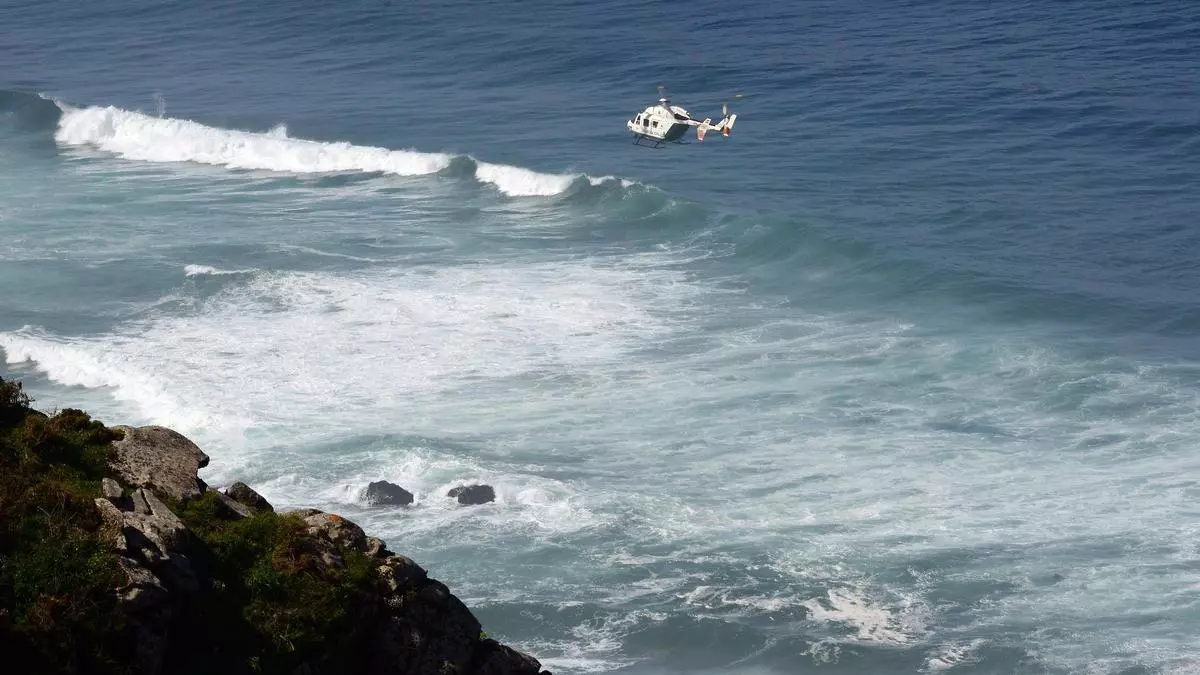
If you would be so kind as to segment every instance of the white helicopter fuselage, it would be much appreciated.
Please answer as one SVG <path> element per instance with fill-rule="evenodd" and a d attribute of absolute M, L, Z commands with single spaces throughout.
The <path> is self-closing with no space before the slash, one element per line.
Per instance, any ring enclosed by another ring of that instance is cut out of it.
<path fill-rule="evenodd" d="M 672 106 L 666 103 L 645 107 L 647 108 L 627 122 L 627 126 L 632 133 L 650 138 L 669 142 L 678 140 L 685 134 L 689 127 L 695 125 L 687 111 L 679 106 Z"/>
<path fill-rule="evenodd" d="M 658 104 L 647 107 L 627 122 L 627 127 L 635 137 L 635 143 L 644 138 L 654 142 L 655 147 L 660 147 L 663 143 L 678 142 L 691 126 L 696 128 L 697 140 L 703 141 L 707 131 L 712 130 L 728 137 L 738 115 L 728 115 L 727 106 L 723 106 L 723 118 L 714 125 L 709 117 L 702 121 L 692 119 L 688 111 L 680 106 L 672 105 L 668 99 L 660 98 Z"/>

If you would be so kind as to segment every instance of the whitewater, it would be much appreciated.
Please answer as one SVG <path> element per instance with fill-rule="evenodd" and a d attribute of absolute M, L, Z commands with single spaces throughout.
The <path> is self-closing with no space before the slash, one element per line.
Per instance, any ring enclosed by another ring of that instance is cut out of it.
<path fill-rule="evenodd" d="M 65 105 L 55 138 L 62 145 L 93 147 L 127 159 L 153 162 L 193 162 L 230 168 L 304 174 L 346 172 L 375 173 L 402 176 L 419 176 L 433 174 L 449 169 L 455 159 L 465 160 L 478 181 L 490 184 L 507 196 L 551 196 L 564 192 L 580 179 L 595 187 L 611 180 L 629 186 L 629 181 L 608 177 L 597 178 L 584 175 L 544 174 L 518 167 L 480 162 L 470 157 L 455 157 L 447 154 L 357 146 L 344 142 L 325 143 L 288 137 L 286 125 L 277 125 L 265 133 L 213 128 L 187 120 L 158 117 L 108 106 L 77 108 Z"/>
<path fill-rule="evenodd" d="M 993 6 L 978 1 L 875 8 L 820 2 L 755 9 L 703 4 L 684 18 L 672 6 L 618 2 L 497 8 L 466 3 L 164 6 L 121 0 L 116 7 L 20 6 L 4 12 L 11 68 L 0 89 L 0 375 L 21 379 L 43 409 L 82 407 L 109 424 L 163 424 L 188 435 L 213 458 L 201 476 L 214 487 L 244 480 L 280 508 L 309 506 L 346 515 L 430 571 L 473 609 L 488 634 L 534 655 L 553 673 L 1187 673 L 1199 670 L 1200 384 L 1196 194 L 1196 8 L 1171 2 Z M 631 147 L 623 121 L 657 97 L 641 54 L 698 67 L 668 81 L 675 101 L 704 116 L 738 92 L 733 135 L 655 151 Z M 374 480 L 394 481 L 416 495 L 409 508 L 369 508 L 360 492 Z M 476 481 L 496 487 L 495 503 L 460 508 L 446 491 Z"/>

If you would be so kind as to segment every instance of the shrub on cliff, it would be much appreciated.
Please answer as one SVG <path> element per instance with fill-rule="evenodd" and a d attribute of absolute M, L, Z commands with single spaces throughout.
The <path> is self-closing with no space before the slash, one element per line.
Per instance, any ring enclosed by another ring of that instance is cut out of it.
<path fill-rule="evenodd" d="M 229 519 L 216 493 L 210 492 L 178 509 L 182 521 L 203 541 L 191 553 L 193 562 L 213 586 L 194 600 L 186 617 L 189 640 L 230 646 L 223 654 L 214 653 L 167 666 L 170 673 L 290 672 L 302 664 L 318 662 L 325 656 L 352 660 L 353 654 L 337 653 L 355 633 L 357 613 L 369 607 L 371 560 L 359 552 L 346 553 L 343 567 L 331 567 L 320 560 L 307 533 L 308 526 L 299 515 L 264 512 L 242 519 Z"/>
<path fill-rule="evenodd" d="M 18 383 L 0 379 L 0 652 L 36 663 L 36 671 L 123 672 L 130 656 L 113 590 L 122 580 L 114 557 L 96 537 L 101 521 L 93 503 L 105 473 L 109 442 L 118 436 L 81 411 L 67 409 L 50 418 L 27 407 L 31 402 Z"/>
<path fill-rule="evenodd" d="M 546 675 L 537 660 L 484 637 L 478 621 L 448 589 L 408 558 L 394 554 L 343 517 L 314 510 L 285 514 L 249 509 L 194 478 L 195 460 L 180 460 L 180 442 L 208 461 L 200 450 L 175 432 L 157 427 L 109 429 L 80 410 L 68 409 L 49 416 L 34 410 L 18 383 L 0 379 L 0 648 L 4 672 L 93 674 L 252 675 L 265 673 L 339 675 L 368 672 L 383 675 L 481 672 L 496 675 Z M 162 481 L 180 478 L 160 465 L 188 462 L 188 490 L 173 490 Z"/>
<path fill-rule="evenodd" d="M 101 494 L 101 478 L 113 476 L 111 442 L 122 436 L 79 410 L 67 409 L 49 417 L 33 409 L 19 382 L 0 378 L 0 653 L 17 656 L 35 672 L 132 673 L 133 643 L 114 591 L 126 581 L 108 544 L 99 537 L 103 522 L 93 500 Z M 195 536 L 189 552 L 207 587 L 188 602 L 187 612 L 178 613 L 166 664 L 168 672 L 187 673 L 289 672 L 298 665 L 320 661 L 322 655 L 334 653 L 339 637 L 353 635 L 356 609 L 370 606 L 362 600 L 370 586 L 371 559 L 360 553 L 346 553 L 339 568 L 322 563 L 308 545 L 307 526 L 299 516 L 265 512 L 248 519 L 228 519 L 214 492 L 185 504 L 167 500 Z"/>

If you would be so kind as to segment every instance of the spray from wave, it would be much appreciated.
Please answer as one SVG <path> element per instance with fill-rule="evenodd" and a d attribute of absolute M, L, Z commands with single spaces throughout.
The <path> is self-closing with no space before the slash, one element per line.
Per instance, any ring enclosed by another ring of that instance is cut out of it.
<path fill-rule="evenodd" d="M 189 277 L 206 276 L 231 276 L 247 274 L 251 274 L 259 270 L 251 269 L 227 270 L 204 265 L 190 264 L 185 266 L 185 276 Z"/>
<path fill-rule="evenodd" d="M 55 141 L 68 146 L 89 146 L 128 159 L 153 162 L 192 162 L 241 169 L 300 174 L 350 172 L 379 173 L 400 176 L 423 176 L 447 171 L 456 157 L 452 154 L 356 145 L 345 142 L 323 142 L 289 137 L 285 124 L 281 124 L 264 133 L 207 126 L 190 120 L 148 115 L 111 106 L 78 108 L 58 102 L 62 112 L 55 135 Z M 508 197 L 561 195 L 578 182 L 594 186 L 617 181 L 627 187 L 633 183 L 613 177 L 596 178 L 582 174 L 548 174 L 512 166 L 483 162 L 464 156 L 476 180 L 491 185 Z"/>

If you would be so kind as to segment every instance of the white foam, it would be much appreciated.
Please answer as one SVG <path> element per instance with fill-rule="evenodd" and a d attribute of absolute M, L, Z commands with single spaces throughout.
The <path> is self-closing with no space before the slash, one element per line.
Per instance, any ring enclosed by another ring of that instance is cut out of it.
<path fill-rule="evenodd" d="M 566 191 L 571 184 L 581 176 L 577 175 L 553 174 L 541 173 L 522 168 L 476 161 L 476 179 L 494 185 L 503 193 L 510 196 L 552 196 Z"/>
<path fill-rule="evenodd" d="M 346 465 L 337 472 L 348 477 L 332 484 L 322 478 L 287 476 L 262 483 L 264 491 L 280 495 L 278 504 L 285 506 L 322 506 L 354 514 L 352 518 L 366 529 L 388 536 L 401 535 L 406 538 L 421 534 L 434 534 L 456 524 L 476 528 L 480 538 L 522 533 L 537 537 L 575 532 L 599 526 L 607 522 L 591 510 L 578 490 L 559 481 L 542 477 L 502 461 L 463 456 L 427 445 L 392 442 L 384 446 L 342 457 Z M 369 483 L 378 480 L 387 480 L 413 493 L 414 500 L 405 513 L 420 513 L 419 517 L 405 522 L 400 533 L 394 511 L 367 508 L 361 495 Z M 446 495 L 451 488 L 473 484 L 489 484 L 495 489 L 495 501 L 468 509 L 461 508 L 456 500 Z M 219 469 L 218 479 L 230 479 L 241 470 L 235 466 Z"/>
<path fill-rule="evenodd" d="M 856 639 L 863 642 L 880 644 L 901 645 L 910 643 L 914 638 L 913 634 L 923 627 L 918 613 L 896 611 L 875 603 L 859 590 L 848 588 L 836 588 L 827 590 L 826 599 L 815 598 L 803 603 L 809 611 L 811 620 L 843 623 L 854 629 Z"/>
<path fill-rule="evenodd" d="M 224 439 L 227 433 L 241 434 L 246 419 L 261 434 L 277 433 L 288 440 L 333 438 L 341 434 L 394 430 L 396 419 L 406 419 L 407 430 L 437 435 L 476 425 L 446 393 L 471 385 L 473 398 L 486 395 L 486 382 L 496 382 L 492 424 L 503 424 L 505 408 L 513 419 L 531 410 L 509 394 L 503 379 L 530 373 L 572 371 L 589 364 L 617 362 L 622 353 L 672 329 L 661 312 L 698 290 L 671 272 L 581 264 L 548 263 L 535 265 L 385 270 L 343 274 L 273 272 L 245 276 L 181 315 L 155 314 L 100 338 L 65 340 L 29 329 L 1 335 L 10 360 L 32 360 L 60 384 L 112 388 L 116 399 L 133 403 L 141 414 L 184 432 Z M 538 492 L 513 494 L 513 498 L 537 501 Z M 197 267 L 193 274 L 212 273 Z"/>
<path fill-rule="evenodd" d="M 69 342 L 27 328 L 14 333 L 0 333 L 0 347 L 5 351 L 7 364 L 32 362 L 52 380 L 62 385 L 109 389 L 115 399 L 133 405 L 143 421 L 169 420 L 185 429 L 209 428 L 218 423 L 232 433 L 241 429 L 244 423 L 236 414 L 221 415 L 219 420 L 199 401 L 184 401 L 170 392 L 169 381 L 154 375 L 153 370 L 140 367 L 140 363 L 127 357 L 121 348 L 124 338 L 113 341 L 77 340 Z"/>
<path fill-rule="evenodd" d="M 976 639 L 963 643 L 952 643 L 941 645 L 930 653 L 925 660 L 924 669 L 929 672 L 938 672 L 948 670 L 957 666 L 977 662 L 979 659 L 975 652 L 987 642 L 982 639 Z"/>
<path fill-rule="evenodd" d="M 288 173 L 373 172 L 402 176 L 414 176 L 434 174 L 449 167 L 454 156 L 446 153 L 421 152 L 411 149 L 396 150 L 380 147 L 355 145 L 345 142 L 324 142 L 292 138 L 283 122 L 264 133 L 207 126 L 190 120 L 147 115 L 110 106 L 77 108 L 55 101 L 63 111 L 55 137 L 63 145 L 93 147 L 129 159 L 154 162 L 193 162 L 239 169 L 253 169 Z M 477 180 L 493 185 L 507 196 L 549 196 L 564 193 L 575 180 L 587 179 L 593 186 L 618 179 L 626 188 L 634 182 L 609 176 L 596 178 L 581 174 L 560 174 L 542 173 L 523 168 L 475 160 Z"/>
<path fill-rule="evenodd" d="M 627 188 L 637 184 L 635 181 L 624 179 L 614 176 L 607 176 L 597 177 L 587 176 L 587 179 L 592 186 L 599 186 L 606 183 L 615 181 L 619 182 L 622 187 Z"/>
<path fill-rule="evenodd" d="M 572 627 L 570 639 L 558 641 L 538 641 L 517 645 L 530 653 L 538 654 L 543 665 L 556 671 L 582 673 L 615 671 L 633 665 L 638 660 L 623 653 L 624 637 L 645 629 L 648 625 L 665 621 L 668 617 L 667 613 L 638 609 L 627 612 L 604 614 L 584 621 Z"/>
<path fill-rule="evenodd" d="M 203 265 L 190 264 L 185 266 L 185 276 L 191 277 L 196 276 L 228 276 L 251 273 L 258 271 L 254 269 L 230 270 L 225 270 Z"/>
<path fill-rule="evenodd" d="M 285 126 L 281 125 L 266 133 L 217 128 L 182 119 L 155 117 L 110 106 L 78 108 L 63 105 L 63 111 L 55 137 L 59 143 L 72 146 L 90 146 L 130 159 L 157 162 L 194 162 L 241 169 L 253 169 L 292 173 L 357 172 L 376 172 L 404 176 L 433 174 L 448 167 L 452 158 L 449 154 L 386 149 L 381 147 L 358 146 L 343 142 L 322 142 L 288 138 Z"/>

